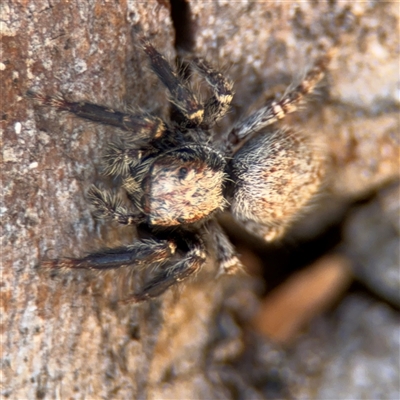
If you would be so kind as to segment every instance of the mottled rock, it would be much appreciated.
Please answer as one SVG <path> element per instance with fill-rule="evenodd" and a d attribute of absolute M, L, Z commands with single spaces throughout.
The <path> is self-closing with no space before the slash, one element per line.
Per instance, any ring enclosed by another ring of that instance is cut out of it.
<path fill-rule="evenodd" d="M 4 89 L 1 97 L 3 196 L 1 208 L 2 222 L 2 396 L 12 398 L 142 398 L 159 396 L 205 398 L 246 398 L 287 397 L 284 357 L 270 345 L 246 335 L 243 325 L 251 318 L 247 316 L 238 324 L 234 316 L 254 311 L 254 289 L 248 277 L 215 279 L 212 262 L 194 282 L 189 283 L 178 293 L 170 292 L 157 301 L 136 307 L 116 307 L 111 301 L 116 291 L 114 275 L 100 276 L 76 273 L 55 280 L 38 272 L 35 266 L 46 256 L 79 256 L 102 245 L 112 246 L 132 240 L 135 231 L 94 222 L 84 197 L 88 185 L 97 179 L 96 172 L 104 145 L 114 133 L 113 128 L 88 124 L 73 117 L 36 106 L 24 96 L 28 89 L 40 90 L 49 95 L 61 92 L 75 101 L 83 99 L 110 106 L 132 105 L 167 115 L 165 92 L 146 66 L 146 59 L 131 35 L 132 25 L 146 33 L 158 49 L 173 59 L 174 31 L 168 2 L 113 2 L 98 0 L 79 2 L 17 1 L 3 1 L 0 22 L 3 47 L 0 74 Z M 327 158 L 333 160 L 333 173 L 329 186 L 340 200 L 368 191 L 397 176 L 398 126 L 396 87 L 398 83 L 398 8 L 394 2 L 354 3 L 350 2 L 306 3 L 235 2 L 219 1 L 208 3 L 192 1 L 192 21 L 196 24 L 195 51 L 205 55 L 216 65 L 225 66 L 237 87 L 233 111 L 221 126 L 221 130 L 244 114 L 251 103 L 261 104 L 276 87 L 285 87 L 310 64 L 320 38 L 331 44 L 340 36 L 342 43 L 319 102 L 289 122 L 311 132 L 328 149 Z M 237 306 L 230 309 L 226 299 L 238 299 Z M 318 219 L 330 213 L 322 207 Z M 225 332 L 219 342 L 217 333 L 220 328 Z"/>
<path fill-rule="evenodd" d="M 314 322 L 309 332 L 302 337 L 294 346 L 289 364 L 297 374 L 297 384 L 293 386 L 293 392 L 296 399 L 390 399 L 394 400 L 400 398 L 400 377 L 398 371 L 400 356 L 399 315 L 388 306 L 366 297 L 358 295 L 348 297 L 332 315 L 322 317 Z"/>
<path fill-rule="evenodd" d="M 344 240 L 343 247 L 352 260 L 352 268 L 358 279 L 365 283 L 368 287 L 379 295 L 400 307 L 400 185 L 397 183 L 383 190 L 372 200 L 368 203 L 359 207 L 352 214 L 346 223 L 344 230 Z"/>

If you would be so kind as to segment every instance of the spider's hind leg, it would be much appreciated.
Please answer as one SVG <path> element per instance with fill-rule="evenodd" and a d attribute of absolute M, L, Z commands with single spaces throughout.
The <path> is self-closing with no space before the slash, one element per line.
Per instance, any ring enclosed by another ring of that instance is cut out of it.
<path fill-rule="evenodd" d="M 334 51 L 333 49 L 317 59 L 305 75 L 302 81 L 297 85 L 288 89 L 281 99 L 272 101 L 267 105 L 258 111 L 246 118 L 235 126 L 229 134 L 228 140 L 233 149 L 233 154 L 257 132 L 282 119 L 288 114 L 297 111 L 299 106 L 307 95 L 313 92 L 317 85 L 325 75 L 325 72 L 333 55 Z"/>
<path fill-rule="evenodd" d="M 243 266 L 241 262 L 238 258 L 237 254 L 233 246 L 228 238 L 218 223 L 213 220 L 209 226 L 211 235 L 213 239 L 214 246 L 216 253 L 216 257 L 219 267 L 217 275 L 221 276 L 225 274 L 234 274 L 239 271 L 243 270 Z"/>

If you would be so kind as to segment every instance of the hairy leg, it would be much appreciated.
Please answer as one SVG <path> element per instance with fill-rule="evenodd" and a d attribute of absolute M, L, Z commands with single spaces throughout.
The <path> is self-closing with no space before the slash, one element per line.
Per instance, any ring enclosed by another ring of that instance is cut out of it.
<path fill-rule="evenodd" d="M 227 79 L 219 72 L 214 69 L 204 60 L 200 58 L 194 58 L 191 63 L 197 71 L 204 77 L 214 93 L 206 102 L 204 108 L 204 118 L 201 126 L 205 129 L 209 129 L 224 116 L 229 109 L 233 96 L 233 82 Z"/>
<path fill-rule="evenodd" d="M 212 221 L 209 226 L 210 233 L 213 239 L 214 246 L 216 251 L 217 261 L 219 264 L 218 276 L 226 274 L 233 274 L 238 271 L 243 269 L 243 265 L 238 258 L 235 250 L 233 246 L 222 229 L 216 221 Z"/>
<path fill-rule="evenodd" d="M 146 283 L 140 292 L 138 292 L 120 302 L 124 304 L 142 302 L 159 296 L 172 286 L 181 282 L 192 276 L 201 269 L 206 260 L 206 253 L 204 244 L 201 238 L 197 235 L 193 240 L 186 240 L 189 247 L 188 251 L 183 258 L 172 263 L 161 266 L 156 272 L 155 276 Z"/>
<path fill-rule="evenodd" d="M 157 139 L 166 133 L 167 129 L 166 125 L 160 118 L 146 114 L 136 114 L 138 115 L 127 114 L 107 107 L 85 102 L 71 102 L 60 96 L 48 96 L 28 90 L 27 95 L 37 101 L 40 105 L 49 106 L 61 111 L 67 111 L 81 118 L 107 125 L 113 126 L 128 132 L 134 132 L 135 139 L 142 140 Z"/>
<path fill-rule="evenodd" d="M 184 239 L 189 247 L 189 250 L 180 258 L 174 257 L 176 252 L 177 246 L 174 240 L 145 239 L 138 240 L 132 245 L 103 251 L 91 254 L 85 257 L 77 259 L 71 258 L 62 258 L 44 261 L 41 265 L 42 268 L 67 270 L 70 269 L 86 269 L 100 271 L 123 268 L 149 268 L 153 270 L 152 277 L 146 282 L 141 290 L 131 295 L 120 301 L 123 304 L 142 302 L 159 296 L 172 286 L 181 282 L 194 275 L 204 264 L 206 260 L 206 253 L 203 241 L 197 234 L 193 239 Z"/>
<path fill-rule="evenodd" d="M 95 208 L 95 216 L 98 218 L 111 219 L 123 225 L 135 225 L 142 222 L 146 217 L 140 213 L 135 214 L 129 213 L 121 204 L 121 200 L 118 196 L 111 192 L 106 190 L 101 190 L 93 185 L 88 192 L 88 199 Z"/>
<path fill-rule="evenodd" d="M 143 266 L 151 264 L 161 264 L 169 259 L 175 252 L 176 247 L 175 242 L 163 240 L 161 241 L 150 239 L 136 241 L 133 245 L 113 249 L 109 249 L 104 251 L 91 254 L 81 259 L 67 258 L 63 258 L 44 261 L 40 266 L 44 268 L 61 269 L 78 269 L 103 270 L 117 269 L 121 267 L 139 266 Z"/>
<path fill-rule="evenodd" d="M 144 50 L 150 59 L 151 67 L 154 72 L 170 93 L 170 101 L 185 118 L 184 125 L 191 125 L 196 126 L 200 125 L 204 117 L 204 110 L 201 104 L 190 90 L 185 84 L 183 80 L 179 78 L 165 58 L 153 47 L 149 41 L 142 39 L 141 41 Z"/>
<path fill-rule="evenodd" d="M 234 154 L 245 143 L 250 140 L 253 134 L 270 125 L 282 119 L 288 114 L 296 111 L 306 95 L 312 92 L 324 76 L 328 65 L 334 52 L 330 51 L 317 59 L 310 70 L 306 74 L 301 83 L 287 91 L 280 100 L 273 101 L 265 107 L 256 112 L 237 124 L 229 134 L 228 140 Z"/>
<path fill-rule="evenodd" d="M 138 165 L 143 154 L 143 150 L 135 148 L 135 146 L 132 146 L 122 140 L 118 140 L 120 141 L 115 141 L 109 144 L 108 145 L 102 159 L 103 174 L 105 175 L 117 177 L 124 177 L 128 176 L 130 171 L 134 166 Z"/>

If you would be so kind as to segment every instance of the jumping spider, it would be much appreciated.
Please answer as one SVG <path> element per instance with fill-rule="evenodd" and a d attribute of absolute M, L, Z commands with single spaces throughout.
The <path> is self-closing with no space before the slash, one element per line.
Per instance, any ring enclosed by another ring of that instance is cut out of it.
<path fill-rule="evenodd" d="M 223 210 L 230 211 L 234 218 L 252 232 L 271 240 L 280 236 L 319 190 L 324 168 L 321 158 L 304 135 L 289 129 L 265 129 L 288 114 L 295 111 L 306 95 L 312 92 L 323 76 L 330 59 L 329 53 L 318 58 L 299 84 L 288 89 L 281 99 L 273 101 L 240 122 L 220 140 L 220 149 L 216 148 L 211 128 L 228 112 L 233 96 L 233 84 L 201 58 L 193 58 L 188 62 L 206 80 L 213 94 L 203 103 L 193 94 L 186 82 L 176 74 L 164 57 L 145 39 L 141 39 L 142 48 L 149 58 L 152 70 L 169 92 L 174 118 L 167 122 L 154 115 L 144 113 L 132 114 L 85 102 L 71 102 L 62 97 L 52 97 L 32 92 L 28 93 L 41 104 L 72 113 L 82 118 L 115 127 L 126 134 L 110 146 L 104 157 L 104 168 L 107 175 L 118 178 L 130 202 L 130 210 L 124 207 L 119 197 L 111 192 L 92 186 L 88 194 L 98 217 L 114 220 L 123 225 L 135 225 L 138 229 L 138 239 L 130 245 L 92 254 L 80 259 L 66 258 L 44 261 L 43 266 L 51 268 L 79 268 L 97 270 L 106 270 L 124 267 L 136 268 L 141 266 L 152 267 L 154 272 L 139 292 L 129 295 L 123 302 L 139 302 L 159 296 L 171 286 L 192 276 L 204 265 L 207 255 L 205 235 L 211 235 L 208 245 L 214 245 L 220 273 L 232 273 L 240 263 L 231 244 L 219 226 L 215 216 Z"/>

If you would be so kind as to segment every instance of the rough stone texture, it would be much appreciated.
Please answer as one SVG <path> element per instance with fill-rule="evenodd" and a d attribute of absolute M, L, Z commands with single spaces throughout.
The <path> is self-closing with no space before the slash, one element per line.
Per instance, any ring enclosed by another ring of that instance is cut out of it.
<path fill-rule="evenodd" d="M 372 201 L 356 210 L 346 223 L 343 247 L 348 254 L 352 261 L 354 272 L 358 278 L 379 295 L 388 300 L 400 308 L 400 187 L 397 183 L 379 193 Z"/>
<path fill-rule="evenodd" d="M 293 384 L 293 391 L 295 399 L 335 399 L 339 400 L 356 399 L 398 399 L 400 395 L 400 377 L 398 371 L 400 356 L 399 314 L 383 303 L 379 303 L 360 295 L 354 295 L 348 297 L 330 317 L 324 317 L 314 322 L 309 332 L 296 343 L 288 364 L 296 374 L 297 390 Z"/>
<path fill-rule="evenodd" d="M 251 280 L 247 277 L 214 279 L 214 267 L 211 262 L 196 281 L 188 284 L 178 293 L 170 292 L 157 301 L 136 307 L 115 307 L 112 302 L 116 291 L 114 275 L 100 276 L 77 273 L 54 280 L 34 268 L 44 256 L 79 256 L 103 243 L 110 246 L 131 240 L 135 232 L 94 222 L 85 200 L 86 187 L 96 179 L 96 171 L 104 144 L 114 134 L 111 128 L 86 123 L 72 117 L 36 107 L 24 95 L 29 88 L 39 89 L 48 94 L 61 92 L 74 99 L 84 99 L 113 106 L 127 104 L 166 113 L 164 91 L 145 65 L 146 60 L 131 38 L 131 25 L 140 24 L 157 48 L 173 59 L 173 32 L 168 2 L 101 1 L 71 2 L 25 1 L 4 1 L 1 10 L 2 57 L 0 67 L 0 78 L 4 88 L 1 97 L 2 153 L 2 344 L 2 396 L 14 399 L 31 398 L 245 398 L 288 397 L 290 390 L 283 354 L 243 329 L 257 305 Z M 398 175 L 398 42 L 398 6 L 394 3 L 240 2 L 217 1 L 210 3 L 192 1 L 192 18 L 197 27 L 196 50 L 217 65 L 225 66 L 237 85 L 233 111 L 221 125 L 221 129 L 242 115 L 253 101 L 260 103 L 273 89 L 287 85 L 311 63 L 317 42 L 321 39 L 331 42 L 338 36 L 342 42 L 321 97 L 291 122 L 314 134 L 332 162 L 331 197 L 341 201 L 372 190 Z M 318 215 L 318 222 L 333 215 L 325 206 Z"/>

